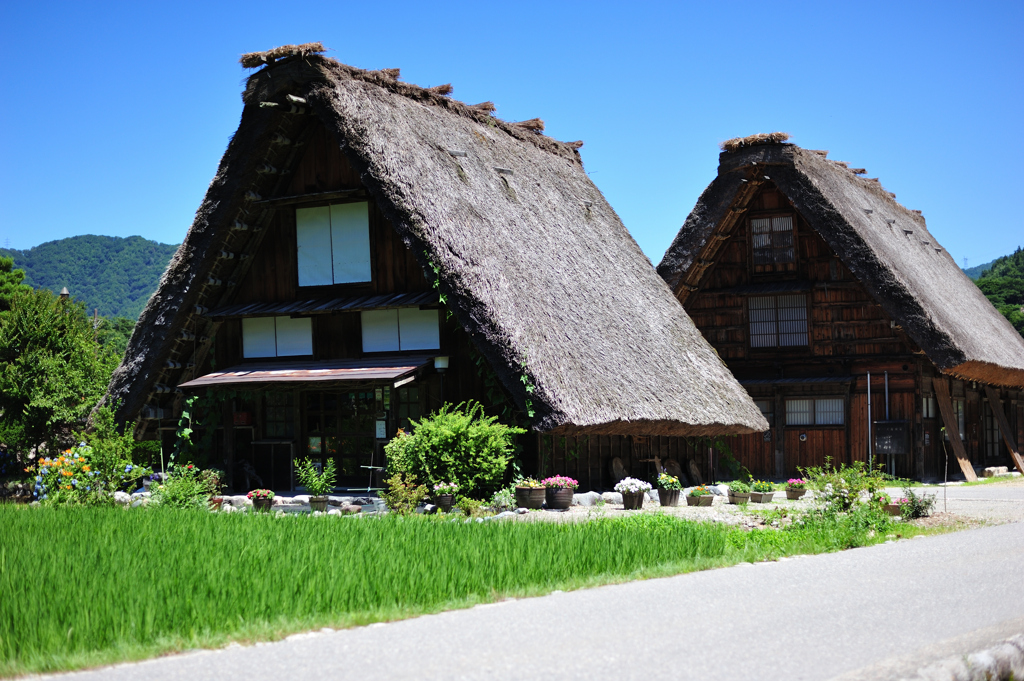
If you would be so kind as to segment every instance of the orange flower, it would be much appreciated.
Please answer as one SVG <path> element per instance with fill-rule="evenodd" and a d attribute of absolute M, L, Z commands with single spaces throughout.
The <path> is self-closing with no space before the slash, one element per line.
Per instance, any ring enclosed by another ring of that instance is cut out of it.
<path fill-rule="evenodd" d="M 63 476 L 68 477 L 72 476 L 72 472 L 67 470 L 62 470 L 61 473 Z"/>
<path fill-rule="evenodd" d="M 83 457 L 79 457 L 75 460 L 80 463 L 84 463 L 85 459 Z"/>
<path fill-rule="evenodd" d="M 91 469 L 89 465 L 84 465 L 81 469 L 85 472 L 89 472 Z"/>

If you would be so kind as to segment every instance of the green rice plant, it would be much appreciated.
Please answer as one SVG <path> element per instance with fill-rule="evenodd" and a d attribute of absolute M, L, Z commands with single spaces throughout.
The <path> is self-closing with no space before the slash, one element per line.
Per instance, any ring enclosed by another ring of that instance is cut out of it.
<path fill-rule="evenodd" d="M 317 517 L 293 515 L 203 513 L 160 506 L 132 509 L 81 506 L 30 508 L 0 504 L 0 675 L 76 668 L 203 646 L 221 646 L 231 640 L 272 639 L 297 631 L 328 626 L 347 626 L 400 618 L 514 596 L 532 595 L 641 577 L 665 575 L 796 553 L 830 550 L 866 543 L 879 518 L 848 520 L 822 517 L 792 530 L 746 532 L 738 528 L 654 514 L 577 523 L 471 522 L 449 516 Z"/>

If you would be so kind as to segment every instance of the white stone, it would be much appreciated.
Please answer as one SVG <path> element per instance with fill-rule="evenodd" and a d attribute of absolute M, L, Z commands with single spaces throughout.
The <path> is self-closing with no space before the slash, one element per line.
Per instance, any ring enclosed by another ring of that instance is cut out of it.
<path fill-rule="evenodd" d="M 128 505 L 131 501 L 131 496 L 125 492 L 119 491 L 115 491 L 113 496 L 115 502 L 122 505 Z"/>
<path fill-rule="evenodd" d="M 983 476 L 987 478 L 1000 476 L 1007 475 L 1009 471 L 1007 466 L 996 466 L 994 467 L 989 467 L 985 468 L 983 472 Z"/>
<path fill-rule="evenodd" d="M 585 506 L 592 506 L 596 505 L 598 501 L 602 499 L 602 495 L 593 491 L 579 494 L 574 494 L 572 505 Z"/>
<path fill-rule="evenodd" d="M 334 515 L 338 516 L 342 515 L 342 511 L 340 509 L 336 508 L 332 508 L 327 511 L 327 515 Z"/>
<path fill-rule="evenodd" d="M 603 500 L 607 503 L 612 504 L 622 504 L 623 502 L 621 493 L 615 492 L 604 492 L 601 496 Z"/>
<path fill-rule="evenodd" d="M 657 489 L 652 489 L 648 491 L 647 490 L 646 495 L 648 500 L 654 502 L 659 502 L 660 504 L 660 499 L 659 494 Z"/>

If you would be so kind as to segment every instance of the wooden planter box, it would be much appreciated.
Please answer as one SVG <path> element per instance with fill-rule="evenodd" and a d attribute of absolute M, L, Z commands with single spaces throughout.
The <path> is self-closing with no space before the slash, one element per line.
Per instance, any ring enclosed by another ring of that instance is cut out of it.
<path fill-rule="evenodd" d="M 320 513 L 326 512 L 328 503 L 328 496 L 311 496 L 309 500 L 311 511 L 315 512 L 319 511 Z"/>
<path fill-rule="evenodd" d="M 658 493 L 660 505 L 664 507 L 674 507 L 678 505 L 681 490 L 669 490 L 659 489 Z"/>
<path fill-rule="evenodd" d="M 752 502 L 759 503 L 767 503 L 771 502 L 775 492 L 761 493 L 755 492 L 751 492 L 750 498 Z"/>
<path fill-rule="evenodd" d="M 739 505 L 746 504 L 750 501 L 751 493 L 734 493 L 730 492 L 728 498 L 730 504 Z"/>
<path fill-rule="evenodd" d="M 642 508 L 645 496 L 645 492 L 623 492 L 622 494 L 624 510 L 638 510 Z"/>
<path fill-rule="evenodd" d="M 694 496 L 686 496 L 687 506 L 712 506 L 715 495 L 709 494 L 708 495 Z"/>
<path fill-rule="evenodd" d="M 545 492 L 545 501 L 548 510 L 563 510 L 567 509 L 571 506 L 573 498 L 574 490 L 570 488 L 547 488 Z"/>
<path fill-rule="evenodd" d="M 258 512 L 269 512 L 271 508 L 273 503 L 273 499 L 269 498 L 257 498 L 252 500 L 254 510 Z"/>
<path fill-rule="evenodd" d="M 531 509 L 542 509 L 546 495 L 546 490 L 542 487 L 537 488 L 525 487 L 515 487 L 515 495 L 517 507 Z"/>
<path fill-rule="evenodd" d="M 893 516 L 897 516 L 897 517 L 902 515 L 901 510 L 901 506 L 898 504 L 887 504 L 884 506 L 884 510 Z"/>
<path fill-rule="evenodd" d="M 796 490 L 787 489 L 786 492 L 787 499 L 794 500 L 799 499 L 805 495 L 807 491 L 806 489 L 802 489 Z"/>
<path fill-rule="evenodd" d="M 454 494 L 440 494 L 435 496 L 434 501 L 441 511 L 445 513 L 449 513 L 453 507 L 454 499 Z"/>

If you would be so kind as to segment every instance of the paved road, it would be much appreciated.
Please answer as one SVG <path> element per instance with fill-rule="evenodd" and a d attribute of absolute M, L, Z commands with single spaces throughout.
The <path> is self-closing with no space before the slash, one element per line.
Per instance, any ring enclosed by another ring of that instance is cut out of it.
<path fill-rule="evenodd" d="M 70 675 L 76 681 L 141 679 L 162 680 L 407 679 L 608 679 L 625 680 L 737 678 L 778 679 L 847 679 L 898 678 L 937 660 L 985 648 L 1024 629 L 1024 524 L 1015 523 L 829 554 L 703 572 L 514 601 L 356 629 L 301 635 L 276 643 L 196 653 Z"/>

